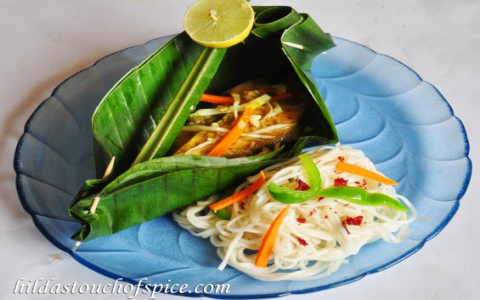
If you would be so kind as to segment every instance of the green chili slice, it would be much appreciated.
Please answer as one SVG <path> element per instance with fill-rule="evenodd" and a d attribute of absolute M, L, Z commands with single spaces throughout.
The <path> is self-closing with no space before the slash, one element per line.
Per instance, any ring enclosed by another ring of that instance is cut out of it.
<path fill-rule="evenodd" d="M 212 210 L 211 210 L 214 215 L 223 220 L 231 220 L 232 213 L 229 207 L 226 207 L 216 211 Z M 219 201 L 233 194 L 234 192 L 234 188 L 228 188 L 220 192 L 218 197 Z"/>
<path fill-rule="evenodd" d="M 217 211 L 213 211 L 212 209 L 212 213 L 219 218 L 223 220 L 230 220 L 231 218 L 232 213 L 231 212 L 228 208 L 224 208 Z"/>
<path fill-rule="evenodd" d="M 290 188 L 278 186 L 276 183 L 270 183 L 267 187 L 269 191 L 271 196 L 276 200 L 285 203 L 290 204 L 297 203 L 301 203 L 311 199 L 315 197 L 321 187 L 321 176 L 319 171 L 315 163 L 312 159 L 308 154 L 300 154 L 299 157 L 302 166 L 306 172 L 307 182 L 310 188 L 304 191 L 296 190 Z"/>
<path fill-rule="evenodd" d="M 317 195 L 321 197 L 336 198 L 340 199 L 356 204 L 360 205 L 373 206 L 383 206 L 391 208 L 401 212 L 408 212 L 409 210 L 405 205 L 393 198 L 381 193 L 370 193 L 365 189 L 361 187 L 341 186 L 335 186 L 322 189 L 318 191 Z"/>

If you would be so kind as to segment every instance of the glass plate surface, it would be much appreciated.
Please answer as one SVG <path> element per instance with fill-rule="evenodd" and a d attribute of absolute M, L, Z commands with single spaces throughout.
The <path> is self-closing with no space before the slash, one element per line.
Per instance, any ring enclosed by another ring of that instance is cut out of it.
<path fill-rule="evenodd" d="M 101 238 L 85 243 L 74 253 L 70 250 L 75 244 L 69 237 L 80 227 L 67 214 L 67 206 L 84 181 L 95 177 L 90 118 L 97 104 L 118 79 L 172 37 L 163 37 L 144 44 L 123 50 L 106 57 L 64 81 L 54 91 L 36 110 L 27 122 L 24 133 L 18 143 L 14 163 L 17 174 L 17 188 L 20 200 L 38 228 L 57 247 L 71 254 L 77 261 L 98 272 L 115 279 L 122 278 L 134 284 L 146 277 L 151 284 L 187 284 L 192 287 L 198 284 L 230 284 L 230 294 L 207 294 L 216 298 L 266 298 L 286 295 L 292 293 L 309 293 L 345 284 L 392 266 L 416 252 L 430 239 L 440 232 L 453 217 L 466 190 L 471 176 L 468 139 L 462 123 L 453 113 L 452 108 L 435 87 L 424 81 L 411 69 L 390 57 L 378 54 L 366 47 L 341 38 L 334 38 L 338 46 L 315 58 L 310 74 L 324 97 L 338 130 L 340 142 L 362 150 L 377 165 L 378 169 L 399 182 L 398 192 L 408 197 L 418 210 L 419 216 L 430 221 L 413 223 L 410 238 L 399 244 L 388 244 L 380 241 L 366 246 L 337 272 L 326 278 L 310 281 L 261 282 L 229 267 L 222 271 L 216 269 L 220 262 L 209 240 L 194 237 L 176 225 L 169 215 L 107 237 Z M 204 294 L 187 294 L 192 297 Z"/>

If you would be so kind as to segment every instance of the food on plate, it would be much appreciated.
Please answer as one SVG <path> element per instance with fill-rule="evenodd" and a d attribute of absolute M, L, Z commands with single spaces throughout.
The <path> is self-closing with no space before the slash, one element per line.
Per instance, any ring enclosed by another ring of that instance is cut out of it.
<path fill-rule="evenodd" d="M 200 45 L 189 36 L 190 30 L 177 35 L 128 72 L 108 91 L 94 111 L 92 117 L 92 130 L 95 147 L 95 165 L 98 179 L 86 180 L 70 204 L 68 212 L 81 226 L 71 237 L 78 243 L 109 235 L 165 215 L 242 182 L 247 177 L 268 166 L 297 155 L 306 147 L 338 142 L 335 126 L 322 97 L 308 74 L 310 64 L 317 55 L 335 46 L 330 35 L 324 33 L 310 17 L 289 7 L 264 7 L 254 6 L 255 22 L 250 33 L 243 42 L 227 48 L 211 48 Z M 224 18 L 222 9 L 213 8 L 212 17 Z M 110 172 L 105 172 L 108 162 L 113 162 Z M 222 1 L 208 0 L 216 5 L 223 5 Z M 263 82 L 251 81 L 259 77 Z M 216 20 L 220 29 L 222 20 Z"/>
<path fill-rule="evenodd" d="M 255 278 L 268 281 L 279 280 L 311 280 L 327 276 L 338 270 L 342 264 L 347 263 L 349 257 L 358 253 L 364 245 L 380 240 L 390 243 L 399 243 L 409 235 L 409 226 L 416 218 L 416 210 L 406 198 L 396 193 L 394 186 L 395 182 L 379 183 L 388 177 L 381 174 L 363 152 L 344 145 L 318 147 L 295 158 L 268 167 L 239 186 L 228 196 L 216 194 L 174 213 L 174 218 L 180 226 L 197 236 L 210 239 L 211 243 L 217 247 L 217 254 L 222 259 L 219 270 L 229 265 Z M 353 173 L 337 170 L 339 164 L 346 163 L 355 166 Z"/>
<path fill-rule="evenodd" d="M 230 158 L 248 156 L 270 152 L 281 145 L 293 141 L 300 132 L 302 117 L 305 111 L 306 97 L 302 97 L 302 93 L 298 91 L 293 92 L 290 87 L 282 83 L 270 84 L 263 80 L 246 82 L 226 92 L 227 96 L 217 97 L 209 94 L 202 96 L 203 101 L 216 103 L 213 107 L 199 109 L 191 114 L 187 123 L 182 129 L 172 149 L 173 155 L 207 155 L 222 156 Z M 232 133 L 240 123 L 245 126 L 237 133 Z M 248 117 L 244 117 L 249 108 L 251 109 Z M 222 145 L 228 138 L 229 140 L 226 144 Z"/>

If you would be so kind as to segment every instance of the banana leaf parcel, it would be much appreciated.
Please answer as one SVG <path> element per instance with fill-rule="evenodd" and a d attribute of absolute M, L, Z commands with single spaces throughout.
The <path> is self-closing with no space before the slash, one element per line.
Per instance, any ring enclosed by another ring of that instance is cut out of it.
<path fill-rule="evenodd" d="M 167 214 L 234 185 L 269 165 L 298 154 L 305 147 L 338 141 L 336 129 L 321 96 L 307 73 L 314 57 L 334 46 L 332 39 L 306 14 L 299 13 L 290 7 L 253 7 L 256 14 L 256 23 L 249 37 L 242 43 L 227 49 L 210 49 L 196 44 L 183 32 L 178 35 L 125 75 L 103 98 L 92 117 L 92 127 L 96 145 L 97 173 L 102 174 L 108 160 L 115 157 L 114 169 L 106 178 L 87 180 L 70 204 L 69 213 L 82 227 L 71 237 L 78 241 L 86 241 L 111 234 Z M 252 79 L 278 77 L 278 75 L 292 77 L 308 96 L 307 123 L 296 141 L 271 153 L 244 158 L 225 159 L 220 157 L 192 156 L 169 156 L 169 150 L 203 93 L 221 93 L 239 83 Z M 95 210 L 90 210 L 95 199 L 99 200 Z"/>

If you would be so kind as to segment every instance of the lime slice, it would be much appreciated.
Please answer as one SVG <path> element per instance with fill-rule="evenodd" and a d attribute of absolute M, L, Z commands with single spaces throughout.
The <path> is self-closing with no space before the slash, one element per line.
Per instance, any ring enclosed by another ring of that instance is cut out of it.
<path fill-rule="evenodd" d="M 184 25 L 186 33 L 197 43 L 206 47 L 217 48 L 226 48 L 242 42 L 249 34 L 253 26 L 254 20 L 254 12 L 250 4 L 244 0 L 200 0 L 187 10 L 184 20 Z"/>

